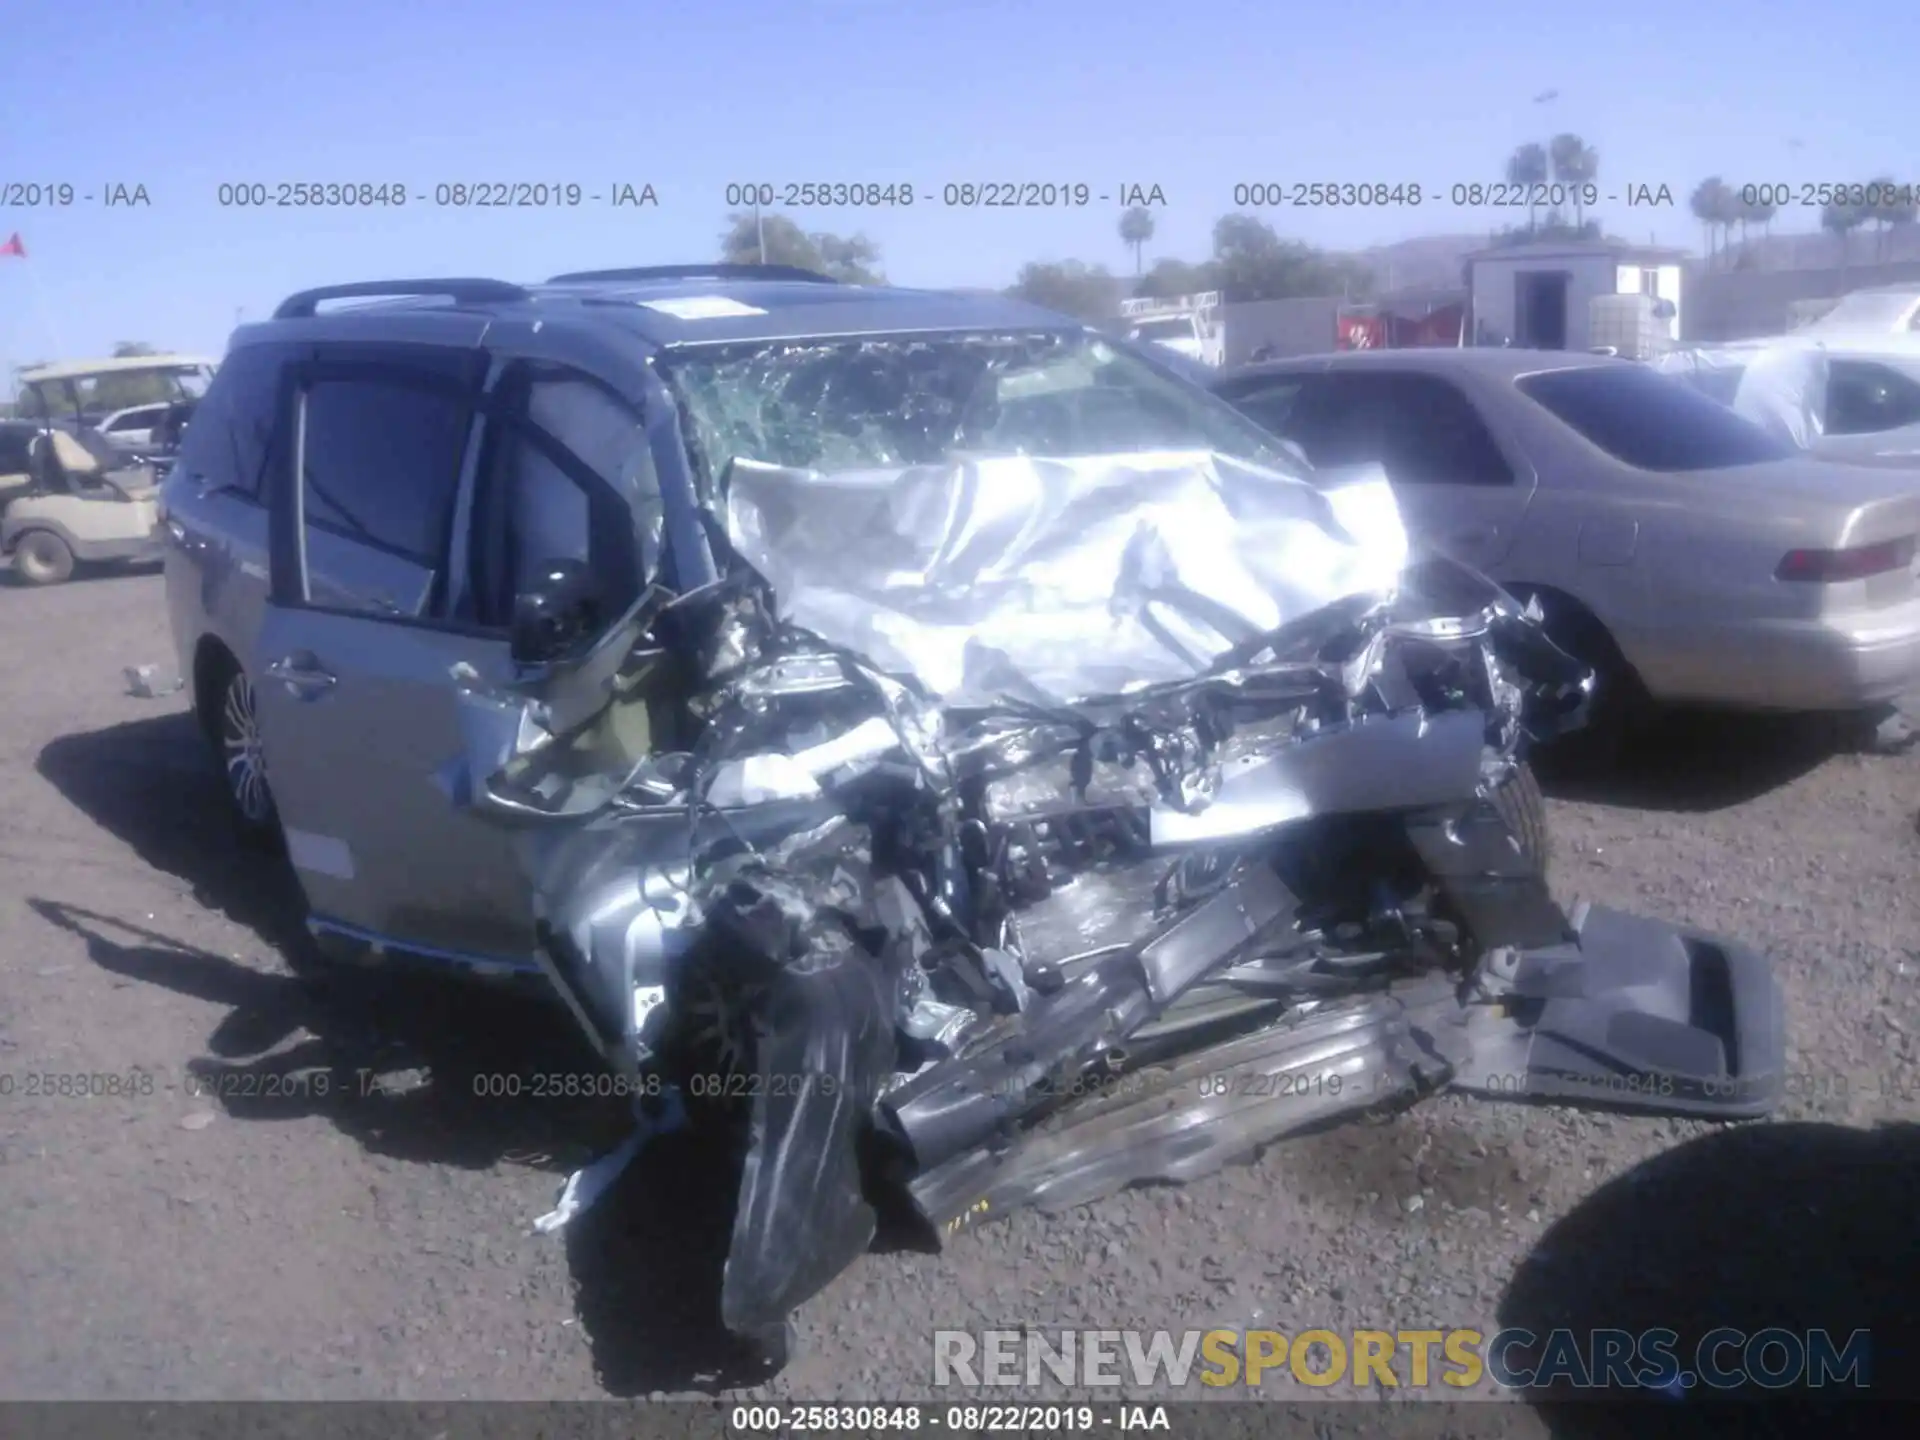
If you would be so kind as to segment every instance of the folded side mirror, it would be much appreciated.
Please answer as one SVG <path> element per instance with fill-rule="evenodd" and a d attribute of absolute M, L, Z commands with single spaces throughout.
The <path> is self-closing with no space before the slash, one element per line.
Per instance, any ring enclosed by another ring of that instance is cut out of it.
<path fill-rule="evenodd" d="M 510 629 L 510 650 L 514 662 L 530 665 L 554 663 L 585 651 L 604 628 L 606 619 L 603 594 L 587 563 L 576 559 L 563 559 L 544 564 L 535 580 L 516 595 Z"/>

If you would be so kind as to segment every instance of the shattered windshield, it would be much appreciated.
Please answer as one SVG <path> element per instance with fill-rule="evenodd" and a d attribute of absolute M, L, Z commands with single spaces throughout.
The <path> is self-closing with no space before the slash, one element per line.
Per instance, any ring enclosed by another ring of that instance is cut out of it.
<path fill-rule="evenodd" d="M 1007 456 L 1060 458 L 1189 450 L 1214 451 L 1305 480 L 1305 470 L 1268 435 L 1201 387 L 1168 375 L 1111 341 L 1089 333 L 1044 332 L 1006 335 L 946 334 L 691 348 L 674 354 L 665 370 L 686 408 L 693 444 L 711 485 L 734 458 L 827 473 Z"/>

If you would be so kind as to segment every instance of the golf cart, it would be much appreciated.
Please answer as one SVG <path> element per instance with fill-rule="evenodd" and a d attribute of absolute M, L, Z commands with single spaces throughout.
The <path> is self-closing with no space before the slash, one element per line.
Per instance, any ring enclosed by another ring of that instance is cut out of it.
<path fill-rule="evenodd" d="M 177 454 L 181 435 L 216 366 L 214 360 L 193 355 L 160 354 L 46 365 L 20 371 L 19 419 L 0 424 L 0 553 L 12 557 L 14 574 L 29 584 L 51 584 L 67 580 L 81 562 L 157 560 L 161 554 L 156 531 L 155 491 Z M 116 446 L 95 427 L 110 415 L 123 415 L 138 409 L 148 431 L 139 447 Z"/>
<path fill-rule="evenodd" d="M 0 421 L 0 552 L 11 557 L 14 575 L 28 584 L 56 584 L 71 577 L 78 563 L 101 561 L 152 561 L 161 557 L 152 471 L 110 448 L 96 431 L 45 419 Z"/>
<path fill-rule="evenodd" d="M 98 429 L 109 446 L 155 468 L 155 484 L 163 478 L 177 452 L 182 434 L 217 365 L 214 360 L 193 354 L 154 354 L 45 365 L 20 372 L 22 413 L 26 418 L 69 422 L 74 429 Z"/>

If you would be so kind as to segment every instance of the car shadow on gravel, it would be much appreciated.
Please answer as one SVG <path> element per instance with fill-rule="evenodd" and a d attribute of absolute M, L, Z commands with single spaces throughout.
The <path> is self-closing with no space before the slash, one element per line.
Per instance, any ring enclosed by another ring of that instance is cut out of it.
<path fill-rule="evenodd" d="M 1624 745 L 1619 755 L 1603 767 L 1564 763 L 1549 748 L 1538 753 L 1534 764 L 1544 792 L 1552 798 L 1657 811 L 1701 813 L 1738 806 L 1788 784 L 1840 754 L 1860 752 L 1865 739 L 1861 727 L 1839 717 L 1819 715 L 1762 715 L 1700 711 L 1680 711 L 1662 715 Z"/>
<path fill-rule="evenodd" d="M 1633 1434 L 1695 1433 L 1674 1425 L 1697 1416 L 1700 1433 L 1832 1434 L 1869 1432 L 1838 1428 L 1865 1399 L 1909 1403 L 1920 1398 L 1920 1250 L 1914 1230 L 1920 1211 L 1920 1124 L 1891 1124 L 1868 1130 L 1823 1124 L 1783 1123 L 1743 1126 L 1714 1133 L 1656 1157 L 1606 1184 L 1545 1233 L 1512 1278 L 1498 1308 L 1499 1323 L 1545 1337 L 1562 1328 L 1582 1338 L 1598 1330 L 1675 1332 L 1670 1351 L 1680 1369 L 1693 1374 L 1701 1339 L 1723 1326 L 1752 1335 L 1775 1327 L 1800 1337 L 1823 1330 L 1844 1361 L 1850 1336 L 1867 1331 L 1869 1395 L 1837 1376 L 1818 1389 L 1801 1379 L 1774 1390 L 1711 1390 L 1697 1381 L 1682 1400 L 1661 1397 L 1629 1408 Z M 1529 1392 L 1554 1435 L 1569 1440 L 1623 1433 L 1621 1408 L 1542 1386 Z M 1724 1364 L 1738 1363 L 1741 1347 L 1733 1344 L 1698 1358 Z M 1760 1365 L 1781 1366 L 1789 1351 L 1775 1344 Z M 1545 1357 L 1541 1355 L 1514 1352 L 1523 1366 Z M 1703 1394 L 1733 1404 L 1701 1406 Z"/>
<path fill-rule="evenodd" d="M 184 1064 L 203 1105 L 249 1123 L 323 1118 L 370 1152 L 407 1162 L 477 1169 L 523 1164 L 559 1178 L 630 1133 L 630 1107 L 621 1097 L 551 1095 L 554 1075 L 581 1077 L 583 1087 L 609 1088 L 612 1080 L 561 1009 L 520 989 L 496 989 L 402 968 L 315 967 L 296 881 L 282 860 L 245 851 L 234 839 L 216 774 L 189 714 L 172 713 L 55 740 L 42 749 L 37 768 L 71 803 L 156 869 L 186 883 L 197 903 L 261 937 L 296 973 L 276 974 L 188 944 L 130 919 L 40 897 L 27 902 L 43 920 L 80 938 L 96 966 L 227 1009 L 199 1055 Z M 719 1320 L 719 1292 L 734 1186 L 725 1159 L 689 1135 L 658 1139 L 602 1202 L 567 1228 L 566 1243 L 580 1320 L 605 1387 L 615 1395 L 736 1388 L 766 1379 L 756 1360 L 729 1339 Z"/>

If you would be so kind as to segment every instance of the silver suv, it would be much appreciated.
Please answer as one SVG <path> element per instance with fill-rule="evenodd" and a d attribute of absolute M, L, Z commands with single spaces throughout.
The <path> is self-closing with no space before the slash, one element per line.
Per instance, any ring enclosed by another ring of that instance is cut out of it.
<path fill-rule="evenodd" d="M 1762 1114 L 1778 1100 L 1785 1050 L 1779 987 L 1765 958 L 1733 943 L 1550 895 L 1543 807 L 1525 746 L 1580 721 L 1593 680 L 1497 585 L 1449 560 L 1408 563 L 1406 534 L 1380 467 L 1314 474 L 1233 407 L 1123 342 L 1005 298 L 845 286 L 798 274 L 706 271 L 571 275 L 532 290 L 484 280 L 341 287 L 298 295 L 235 341 L 165 491 L 170 602 L 196 705 L 248 830 L 283 837 L 319 932 L 336 940 L 542 975 L 607 1062 L 635 1101 L 637 1134 L 570 1181 L 541 1229 L 561 1227 L 658 1128 L 687 1118 L 725 1134 L 741 1164 L 719 1311 L 728 1331 L 783 1355 L 793 1312 L 871 1243 L 883 1192 L 942 1235 L 1029 1203 L 1084 1204 L 1123 1184 L 1193 1178 L 1302 1126 L 1452 1084 L 1484 1095 L 1584 1097 L 1685 1113 Z M 322 300 L 387 299 L 322 318 Z"/>

